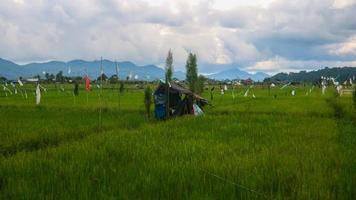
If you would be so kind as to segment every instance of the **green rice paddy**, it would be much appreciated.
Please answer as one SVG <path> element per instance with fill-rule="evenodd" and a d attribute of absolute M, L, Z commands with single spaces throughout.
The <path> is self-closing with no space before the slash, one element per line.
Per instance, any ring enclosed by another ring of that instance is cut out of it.
<path fill-rule="evenodd" d="M 330 87 L 326 95 L 321 95 L 321 91 L 318 87 L 306 96 L 311 87 L 297 87 L 297 96 L 291 96 L 289 87 L 283 90 L 277 87 L 269 92 L 267 88 L 259 87 L 251 89 L 248 97 L 243 97 L 247 88 L 241 86 L 221 96 L 216 90 L 211 106 L 205 107 L 205 115 L 200 117 L 188 116 L 163 121 L 147 118 L 144 112 L 143 90 L 131 86 L 120 95 L 116 85 L 106 85 L 100 98 L 100 90 L 95 88 L 88 94 L 81 88 L 79 96 L 74 97 L 72 93 L 73 86 L 67 84 L 64 92 L 52 85 L 44 85 L 48 92 L 43 92 L 40 106 L 35 106 L 34 85 L 25 85 L 28 96 L 27 100 L 20 94 L 7 96 L 1 91 L 0 98 L 0 199 L 356 199 L 356 115 L 351 96 L 334 97 Z M 210 95 L 207 91 L 204 95 L 210 100 Z"/>

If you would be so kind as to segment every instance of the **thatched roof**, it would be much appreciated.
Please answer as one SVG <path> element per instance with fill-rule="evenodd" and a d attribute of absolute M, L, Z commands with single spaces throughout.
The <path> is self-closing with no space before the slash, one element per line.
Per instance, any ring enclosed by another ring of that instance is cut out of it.
<path fill-rule="evenodd" d="M 194 98 L 202 100 L 206 100 L 205 99 L 198 95 L 193 93 L 193 92 L 185 87 L 185 86 L 175 83 L 171 82 L 173 83 L 169 83 L 170 89 L 168 90 L 172 93 L 178 93 L 188 95 L 192 95 Z M 160 83 L 155 92 L 156 93 L 165 93 L 166 87 L 166 83 L 160 82 Z"/>
<path fill-rule="evenodd" d="M 170 92 L 174 93 L 178 93 L 188 95 L 193 95 L 193 93 L 192 91 L 188 89 L 183 86 L 176 83 L 169 83 Z M 156 93 L 164 93 L 166 89 L 166 83 L 163 83 L 161 81 L 155 92 Z"/>

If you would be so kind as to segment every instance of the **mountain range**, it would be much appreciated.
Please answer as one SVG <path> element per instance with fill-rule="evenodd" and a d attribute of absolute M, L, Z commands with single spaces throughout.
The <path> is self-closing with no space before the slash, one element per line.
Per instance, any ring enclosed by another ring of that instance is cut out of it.
<path fill-rule="evenodd" d="M 39 75 L 43 78 L 45 73 L 56 74 L 60 71 L 62 71 L 64 76 L 83 76 L 87 74 L 91 77 L 98 77 L 100 73 L 101 60 L 90 61 L 78 60 L 73 60 L 68 62 L 54 61 L 39 63 L 33 63 L 22 65 L 0 58 L 0 77 L 4 77 L 8 79 L 16 79 L 20 77 L 25 77 L 27 78 Z M 129 61 L 122 62 L 117 62 L 119 69 L 119 75 L 120 79 L 124 79 L 131 74 L 133 78 L 136 74 L 140 80 L 150 80 L 163 79 L 165 73 L 163 69 L 155 65 L 149 65 L 139 66 Z M 268 76 L 267 74 L 260 72 L 253 74 L 243 71 L 236 67 L 213 74 L 207 75 L 208 78 L 218 80 L 246 79 L 250 78 L 255 81 L 261 81 Z M 116 63 L 109 60 L 102 60 L 103 72 L 108 76 L 116 74 Z M 177 70 L 172 76 L 180 80 L 185 80 L 185 73 Z"/>
<path fill-rule="evenodd" d="M 100 73 L 101 60 L 90 61 L 78 60 L 74 60 L 67 62 L 57 61 L 53 61 L 41 63 L 32 63 L 23 65 L 19 65 L 7 60 L 0 59 L 0 76 L 6 77 L 8 79 L 16 79 L 21 76 L 22 77 L 32 77 L 38 75 L 44 77 L 44 73 L 54 74 L 54 75 L 61 71 L 62 71 L 64 76 L 83 76 L 87 74 L 91 77 L 98 77 Z M 164 77 L 164 70 L 154 65 L 138 66 L 133 63 L 128 61 L 118 62 L 117 64 L 119 67 L 119 75 L 120 79 L 124 79 L 131 74 L 132 78 L 137 75 L 139 80 L 144 80 L 148 79 L 152 80 L 156 79 L 160 79 Z M 102 60 L 102 69 L 105 75 L 110 76 L 116 74 L 116 63 L 108 60 Z M 179 79 L 184 79 L 185 75 L 183 72 L 175 72 L 173 76 Z"/>
<path fill-rule="evenodd" d="M 220 72 L 208 75 L 207 76 L 208 78 L 218 80 L 227 80 L 242 79 L 244 80 L 249 78 L 255 81 L 262 81 L 266 78 L 270 76 L 269 75 L 262 72 L 258 72 L 253 74 L 245 71 L 243 71 L 238 68 L 232 68 Z"/>

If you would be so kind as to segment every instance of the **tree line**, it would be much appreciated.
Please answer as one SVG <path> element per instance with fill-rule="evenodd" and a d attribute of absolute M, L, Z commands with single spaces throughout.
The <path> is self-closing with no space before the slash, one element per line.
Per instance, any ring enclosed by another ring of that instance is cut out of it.
<path fill-rule="evenodd" d="M 308 71 L 301 71 L 297 73 L 292 72 L 290 73 L 279 73 L 269 78 L 265 79 L 265 82 L 287 82 L 308 83 L 312 83 L 316 84 L 316 83 L 320 82 L 322 76 L 325 77 L 332 77 L 334 78 L 341 83 L 347 81 L 351 78 L 352 80 L 356 75 L 356 68 L 354 67 L 331 68 L 330 68 L 326 67 L 326 68 L 314 71 L 306 72 Z"/>

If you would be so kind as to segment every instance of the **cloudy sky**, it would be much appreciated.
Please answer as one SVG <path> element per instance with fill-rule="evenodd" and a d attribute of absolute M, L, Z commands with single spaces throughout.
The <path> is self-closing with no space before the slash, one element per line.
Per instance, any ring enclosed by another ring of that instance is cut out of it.
<path fill-rule="evenodd" d="M 120 61 L 129 60 L 139 64 L 156 64 L 161 66 L 169 49 L 173 50 L 176 69 L 183 70 L 188 51 L 197 53 L 201 72 L 208 73 L 220 71 L 233 65 L 250 72 L 261 71 L 269 73 L 284 71 L 310 70 L 328 66 L 356 66 L 356 0 L 196 0 L 46 0 L 0 0 L 0 57 L 20 63 L 26 63 L 34 61 L 62 60 L 67 61 L 73 59 L 95 60 L 101 57 Z"/>

